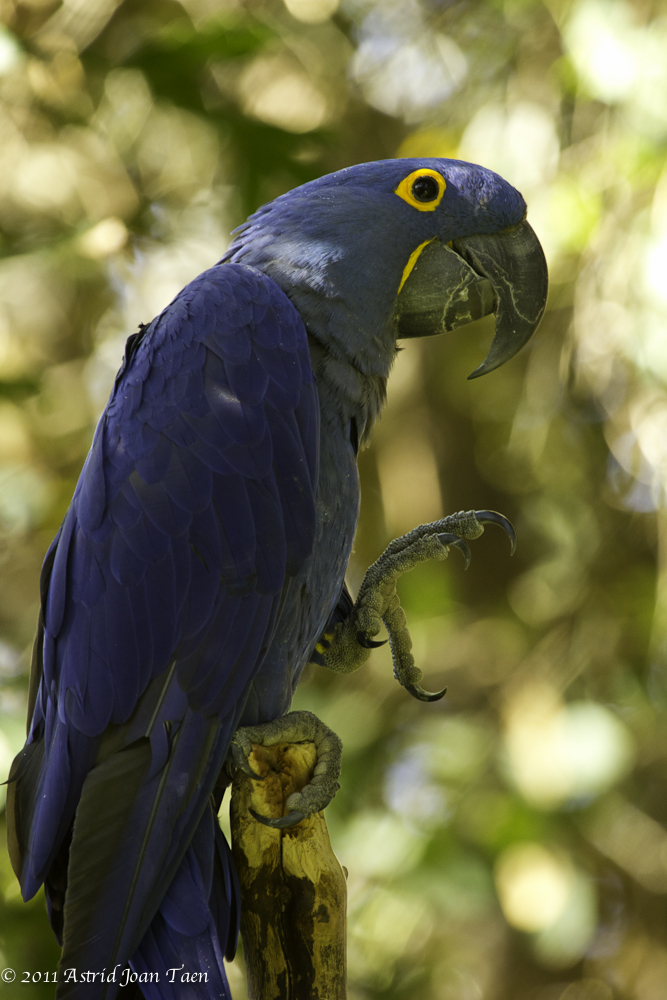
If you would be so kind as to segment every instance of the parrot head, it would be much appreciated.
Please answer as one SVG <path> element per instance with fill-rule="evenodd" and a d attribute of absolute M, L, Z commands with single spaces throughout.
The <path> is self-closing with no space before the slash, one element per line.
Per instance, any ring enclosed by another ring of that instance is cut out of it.
<path fill-rule="evenodd" d="M 310 334 L 335 354 L 339 353 L 365 373 L 379 375 L 387 374 L 399 339 L 443 333 L 495 312 L 496 333 L 486 358 L 470 377 L 482 375 L 509 361 L 532 336 L 544 312 L 548 286 L 546 261 L 536 235 L 525 219 L 526 205 L 523 196 L 497 174 L 480 166 L 456 160 L 422 158 L 378 161 L 349 167 L 301 186 L 262 207 L 239 229 L 223 260 L 235 260 L 256 266 L 270 275 L 296 304 Z"/>

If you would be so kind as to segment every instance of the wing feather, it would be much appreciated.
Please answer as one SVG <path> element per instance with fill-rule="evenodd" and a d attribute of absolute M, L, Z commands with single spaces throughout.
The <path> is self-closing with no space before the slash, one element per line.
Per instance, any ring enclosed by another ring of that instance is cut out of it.
<path fill-rule="evenodd" d="M 222 952 L 228 946 L 233 892 L 228 859 L 209 830 L 190 850 L 251 682 L 270 643 L 283 586 L 311 551 L 315 533 L 318 403 L 303 324 L 285 294 L 262 273 L 241 264 L 214 267 L 190 284 L 150 326 L 128 341 L 126 355 L 60 532 L 47 557 L 42 588 L 43 637 L 35 661 L 29 742 L 13 767 L 8 802 L 14 864 L 28 899 L 54 866 L 53 909 L 64 938 L 63 962 L 89 968 L 128 961 L 144 936 L 175 948 Z M 115 994 L 69 984 L 60 986 L 58 996 L 94 998 Z M 69 869 L 62 924 L 63 854 L 71 834 Z"/>

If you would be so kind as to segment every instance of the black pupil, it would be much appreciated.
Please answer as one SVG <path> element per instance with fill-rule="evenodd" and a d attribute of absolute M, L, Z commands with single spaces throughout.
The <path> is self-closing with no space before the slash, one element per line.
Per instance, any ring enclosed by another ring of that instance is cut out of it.
<path fill-rule="evenodd" d="M 420 202 L 429 202 L 434 200 L 439 195 L 439 186 L 436 180 L 430 176 L 418 177 L 413 183 L 411 189 L 414 199 Z"/>

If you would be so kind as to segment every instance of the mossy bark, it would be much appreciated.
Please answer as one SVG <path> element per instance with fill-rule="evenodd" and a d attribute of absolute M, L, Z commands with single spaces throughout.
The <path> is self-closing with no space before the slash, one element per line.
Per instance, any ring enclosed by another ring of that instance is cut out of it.
<path fill-rule="evenodd" d="M 285 801 L 292 792 L 299 791 L 310 781 L 317 758 L 313 743 L 283 744 L 268 747 L 254 745 L 248 763 L 264 780 L 256 781 L 239 772 L 233 782 L 231 810 L 232 845 L 241 885 L 241 931 L 246 962 L 249 1000 L 346 1000 L 346 885 L 344 872 L 332 850 L 323 813 L 319 813 L 284 831 L 274 830 L 254 820 L 249 809 L 269 818 L 286 815 Z"/>

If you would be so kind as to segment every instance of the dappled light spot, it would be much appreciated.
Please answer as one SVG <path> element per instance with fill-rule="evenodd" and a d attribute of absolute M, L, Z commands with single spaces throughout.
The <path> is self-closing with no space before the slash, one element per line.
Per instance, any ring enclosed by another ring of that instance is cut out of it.
<path fill-rule="evenodd" d="M 25 711 L 25 705 L 22 698 L 13 699 L 5 697 L 0 704 L 0 774 L 7 774 L 13 759 L 20 751 L 25 741 L 25 728 L 23 724 L 23 718 Z M 16 652 L 5 644 L 0 642 L 0 678 L 8 679 L 17 676 L 20 666 Z M 6 785 L 2 784 L 0 788 L 0 811 L 4 806 L 6 795 Z M 14 892 L 14 885 L 10 887 Z"/>
<path fill-rule="evenodd" d="M 119 68 L 110 70 L 106 77 L 103 96 L 96 110 L 93 120 L 94 127 L 110 138 L 119 154 L 127 155 L 131 150 L 150 114 L 154 103 L 146 78 L 140 70 Z"/>
<path fill-rule="evenodd" d="M 339 5 L 339 0 L 284 0 L 285 5 L 290 14 L 298 20 L 307 24 L 318 24 L 330 18 L 336 11 Z"/>
<path fill-rule="evenodd" d="M 536 956 L 541 963 L 556 968 L 572 966 L 583 954 L 594 933 L 596 920 L 596 903 L 594 891 L 588 879 L 576 869 L 569 857 L 559 849 L 555 851 L 535 842 L 517 843 L 503 851 L 496 862 L 495 874 L 499 900 L 507 921 L 518 930 L 535 935 L 532 942 Z"/>
<path fill-rule="evenodd" d="M 467 783 L 473 780 L 484 767 L 492 747 L 492 740 L 484 717 L 459 715 L 444 719 L 424 719 L 418 730 L 418 739 L 424 739 L 423 743 L 417 744 L 423 765 L 429 774 L 435 779 L 442 782 L 451 781 Z"/>
<path fill-rule="evenodd" d="M 397 870 L 404 872 L 412 868 L 417 864 L 424 845 L 423 838 L 411 827 L 388 812 L 360 811 L 336 843 L 336 850 L 345 866 L 359 877 L 378 877 Z"/>
<path fill-rule="evenodd" d="M 19 536 L 31 529 L 35 528 L 53 501 L 53 495 L 49 478 L 43 472 L 29 465 L 6 462 L 0 465 L 0 533 L 6 536 L 14 535 Z"/>
<path fill-rule="evenodd" d="M 625 726 L 604 707 L 593 702 L 577 702 L 563 704 L 556 691 L 545 684 L 531 683 L 518 691 L 507 705 L 505 738 L 512 778 L 525 798 L 539 807 L 554 808 L 569 800 L 585 799 L 603 793 L 627 773 L 632 765 L 634 754 L 633 742 Z"/>
<path fill-rule="evenodd" d="M 258 57 L 242 73 L 238 85 L 245 112 L 267 123 L 299 134 L 311 131 L 323 125 L 327 117 L 328 111 L 326 98 L 314 82 L 301 70 L 282 59 Z"/>
<path fill-rule="evenodd" d="M 509 848 L 500 855 L 496 865 L 496 882 L 502 908 L 508 922 L 518 929 L 527 932 L 536 932 L 552 926 L 564 912 L 572 888 L 573 874 L 570 862 L 563 857 L 555 855 L 540 844 L 534 843 L 522 843 Z"/>
<path fill-rule="evenodd" d="M 550 181 L 558 168 L 559 144 L 552 115 L 540 105 L 532 102 L 520 102 L 513 106 L 490 104 L 481 108 L 466 127 L 459 145 L 459 154 L 462 159 L 483 163 L 499 173 L 527 194 L 540 185 Z"/>
<path fill-rule="evenodd" d="M 376 888 L 350 901 L 350 915 L 353 922 L 348 944 L 352 959 L 358 967 L 362 979 L 368 979 L 377 987 L 386 988 L 392 981 L 395 966 L 413 943 L 430 930 L 432 919 L 429 909 L 424 900 L 412 895 L 399 894 Z"/>
<path fill-rule="evenodd" d="M 22 63 L 23 55 L 20 45 L 14 35 L 5 28 L 3 26 L 0 30 L 0 76 L 11 73 L 15 69 Z"/>
<path fill-rule="evenodd" d="M 81 208 L 77 193 L 79 178 L 82 167 L 81 159 L 70 149 L 49 144 L 36 144 L 26 151 L 20 169 L 15 177 L 14 190 L 16 199 L 26 207 L 61 215 L 69 222 L 73 222 L 81 213 Z"/>
<path fill-rule="evenodd" d="M 646 889 L 653 893 L 667 894 L 667 833 L 662 825 L 622 797 L 617 794 L 602 802 L 586 820 L 585 827 L 588 836 L 595 846 L 624 869 Z"/>
<path fill-rule="evenodd" d="M 7 774 L 14 758 L 15 752 L 4 732 L 0 729 L 0 773 Z M 4 807 L 6 796 L 6 786 L 3 785 L 0 789 L 0 808 Z M 19 748 L 20 751 L 21 744 L 20 743 Z"/>
<path fill-rule="evenodd" d="M 424 35 L 409 41 L 393 35 L 376 37 L 368 30 L 352 61 L 351 72 L 369 103 L 385 113 L 400 115 L 407 122 L 415 122 L 425 117 L 430 109 L 446 98 L 462 84 L 467 72 L 467 59 L 455 41 L 443 34 Z"/>
<path fill-rule="evenodd" d="M 512 608 L 523 621 L 532 626 L 540 626 L 562 615 L 572 611 L 577 607 L 584 589 L 584 585 L 579 568 L 563 561 L 554 560 L 542 564 L 517 579 L 512 585 L 509 596 Z"/>
<path fill-rule="evenodd" d="M 595 0 L 585 0 L 576 5 L 564 32 L 564 37 L 585 83 L 595 95 L 606 101 L 613 101 L 625 98 L 630 94 L 641 71 L 641 64 L 635 43 L 639 34 L 636 29 L 630 5 L 625 3 L 603 4 Z"/>
<path fill-rule="evenodd" d="M 632 114 L 633 126 L 643 133 L 657 137 L 662 133 L 667 122 L 665 99 L 667 95 L 667 69 L 664 58 L 667 32 L 663 18 L 657 18 L 651 23 L 643 23 L 632 4 L 626 2 L 604 3 L 599 0 L 584 0 L 575 5 L 565 25 L 564 39 L 583 85 L 592 96 L 608 103 L 624 102 Z"/>
<path fill-rule="evenodd" d="M 28 463 L 32 457 L 33 447 L 29 428 L 22 410 L 13 403 L 3 400 L 0 404 L 0 463 Z"/>
<path fill-rule="evenodd" d="M 121 219 L 111 217 L 103 220 L 82 235 L 79 239 L 79 247 L 82 254 L 93 259 L 101 259 L 120 250 L 125 246 L 129 233 Z"/>
<path fill-rule="evenodd" d="M 400 157 L 433 157 L 458 158 L 458 138 L 451 132 L 443 128 L 423 128 L 416 131 L 407 136 L 400 145 L 396 155 Z"/>
<path fill-rule="evenodd" d="M 447 798 L 443 789 L 434 782 L 429 774 L 428 762 L 424 758 L 426 748 L 414 748 L 389 767 L 385 777 L 384 794 L 388 805 L 397 813 L 405 818 L 408 822 L 432 826 L 445 823 L 451 812 L 447 805 Z"/>
<path fill-rule="evenodd" d="M 584 956 L 594 937 L 598 916 L 598 904 L 596 887 L 586 872 L 575 869 L 571 889 L 562 913 L 555 922 L 537 933 L 532 943 L 535 956 L 539 964 L 552 969 L 565 969 L 574 967 Z"/>
<path fill-rule="evenodd" d="M 591 978 L 585 978 L 577 982 L 570 983 L 563 991 L 558 998 L 558 1000 L 612 1000 L 613 996 L 610 986 L 606 983 L 599 979 Z"/>
<path fill-rule="evenodd" d="M 155 107 L 142 127 L 138 137 L 136 157 L 146 191 L 151 198 L 170 198 L 177 202 L 186 201 L 202 190 L 210 187 L 217 168 L 219 155 L 219 141 L 215 130 L 204 120 L 188 111 L 171 107 Z"/>

